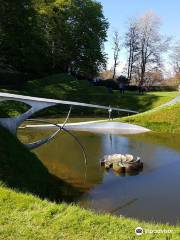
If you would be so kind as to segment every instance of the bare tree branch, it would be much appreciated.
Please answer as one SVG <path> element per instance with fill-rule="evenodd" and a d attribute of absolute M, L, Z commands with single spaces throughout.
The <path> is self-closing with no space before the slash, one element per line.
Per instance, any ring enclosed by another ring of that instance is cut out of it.
<path fill-rule="evenodd" d="M 118 32 L 116 31 L 115 30 L 113 37 L 113 49 L 112 47 L 113 51 L 114 59 L 113 74 L 113 79 L 115 79 L 116 73 L 116 69 L 119 64 L 119 55 L 121 48 L 120 40 L 120 36 Z"/>

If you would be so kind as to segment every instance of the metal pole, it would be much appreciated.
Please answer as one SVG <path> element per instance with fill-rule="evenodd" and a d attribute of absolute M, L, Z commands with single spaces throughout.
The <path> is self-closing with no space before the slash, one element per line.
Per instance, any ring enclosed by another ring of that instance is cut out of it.
<path fill-rule="evenodd" d="M 111 116 L 112 110 L 110 105 L 108 110 L 109 114 L 109 122 L 111 120 Z"/>

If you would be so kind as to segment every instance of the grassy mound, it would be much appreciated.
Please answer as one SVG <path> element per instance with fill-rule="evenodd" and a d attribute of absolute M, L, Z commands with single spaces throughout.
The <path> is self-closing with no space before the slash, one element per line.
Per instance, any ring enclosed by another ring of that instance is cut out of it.
<path fill-rule="evenodd" d="M 180 134 L 180 103 L 177 103 L 176 105 L 170 106 L 155 109 L 151 111 L 148 111 L 144 113 L 132 116 L 119 119 L 120 122 L 127 122 L 132 124 L 136 124 L 150 129 L 157 132 L 163 132 L 175 134 Z"/>
<path fill-rule="evenodd" d="M 48 240 L 64 239 L 65 240 L 90 240 L 94 239 L 105 240 L 120 240 L 137 239 L 135 232 L 136 227 L 141 226 L 144 230 L 172 230 L 172 233 L 148 234 L 143 234 L 139 239 L 159 239 L 178 240 L 180 236 L 180 226 L 171 226 L 163 224 L 147 223 L 123 217 L 116 217 L 106 214 L 96 214 L 76 206 L 64 204 L 56 204 L 41 200 L 31 195 L 17 193 L 9 189 L 0 186 L 0 222 L 1 226 L 0 231 L 0 238 L 12 240 L 16 239 L 21 240 L 21 239 Z"/>
<path fill-rule="evenodd" d="M 127 92 L 122 96 L 119 91 L 113 91 L 113 93 L 109 93 L 108 89 L 104 87 L 100 86 L 94 86 L 87 81 L 83 80 L 78 80 L 72 77 L 65 74 L 57 74 L 41 79 L 31 81 L 26 84 L 21 91 L 14 90 L 0 89 L 0 91 L 7 91 L 13 93 L 21 94 L 40 97 L 58 99 L 65 100 L 69 100 L 81 102 L 111 106 L 135 110 L 141 112 L 145 111 L 158 106 L 172 99 L 177 96 L 178 92 L 150 92 L 140 96 L 137 92 Z M 9 115 L 14 115 L 17 111 L 22 112 L 23 108 L 18 106 L 6 103 L 4 106 L 2 102 L 0 105 L 0 112 L 4 112 L 4 109 L 8 109 Z M 65 109 L 62 109 L 58 106 L 51 109 L 47 111 L 43 111 L 44 115 L 49 115 L 61 113 Z M 97 109 L 86 109 L 86 113 L 101 113 L 101 111 Z M 76 115 L 82 113 L 82 108 L 77 108 L 76 106 L 75 111 Z"/>

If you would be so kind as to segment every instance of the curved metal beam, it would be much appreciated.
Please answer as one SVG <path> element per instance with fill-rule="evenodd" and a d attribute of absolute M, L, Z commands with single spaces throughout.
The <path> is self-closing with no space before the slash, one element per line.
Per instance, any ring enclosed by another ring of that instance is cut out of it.
<path fill-rule="evenodd" d="M 56 105 L 61 104 L 65 105 L 78 106 L 93 108 L 96 108 L 108 110 L 110 108 L 107 106 L 97 105 L 85 103 L 70 101 L 66 101 L 60 100 L 50 99 L 35 97 L 20 95 L 15 94 L 3 93 L 0 92 L 0 99 L 2 99 L 18 101 L 26 103 L 31 106 L 34 105 L 39 102 L 40 104 L 44 104 L 44 103 L 48 104 L 52 104 Z M 133 113 L 137 113 L 139 112 L 135 111 L 127 109 L 123 109 L 115 107 L 111 107 L 112 110 L 126 112 Z"/>
<path fill-rule="evenodd" d="M 62 129 L 58 129 L 56 132 L 49 136 L 45 138 L 32 143 L 24 144 L 29 150 L 32 150 L 37 148 L 49 142 L 54 139 L 54 138 L 61 130 Z"/>
<path fill-rule="evenodd" d="M 73 137 L 80 147 L 81 147 L 85 161 L 85 165 L 87 165 L 87 158 L 84 146 L 83 146 L 77 137 L 68 130 L 61 126 L 57 124 L 53 123 L 49 121 L 43 120 L 37 120 L 38 123 L 39 122 L 50 124 L 56 126 L 58 128 L 59 128 L 57 132 L 59 132 L 63 130 L 63 131 L 67 133 L 72 137 Z M 35 119 L 30 119 L 27 121 L 36 121 Z M 26 146 L 28 147 L 27 143 Z"/>
<path fill-rule="evenodd" d="M 12 133 L 15 135 L 16 133 L 17 128 L 27 119 L 35 113 L 39 111 L 48 107 L 62 104 L 65 105 L 70 105 L 93 108 L 97 108 L 107 110 L 111 112 L 112 111 L 121 111 L 131 113 L 138 113 L 138 112 L 126 109 L 123 109 L 98 105 L 77 102 L 67 101 L 57 100 L 53 99 L 49 99 L 34 97 L 19 95 L 15 94 L 3 93 L 0 92 L 0 101 L 12 100 L 15 101 L 22 102 L 31 106 L 31 107 L 28 111 L 17 117 L 13 118 L 0 118 L 0 124 L 6 128 Z"/>
<path fill-rule="evenodd" d="M 87 164 L 87 158 L 84 146 L 83 146 L 77 137 L 68 130 L 64 128 L 63 127 L 63 131 L 64 131 L 70 135 L 70 136 L 74 138 L 77 143 L 78 143 L 82 150 L 84 157 L 86 166 Z"/>
<path fill-rule="evenodd" d="M 61 131 L 62 131 L 66 124 L 68 120 L 71 113 L 72 107 L 71 105 L 70 108 L 66 118 L 64 122 L 62 127 L 60 127 L 56 124 L 52 124 L 58 127 L 58 130 L 56 132 L 49 136 L 44 138 L 44 139 L 39 140 L 35 142 L 27 144 L 23 144 L 29 149 L 32 150 L 41 146 L 49 142 Z M 26 121 L 33 121 L 47 123 L 47 121 L 42 120 L 30 119 Z"/>

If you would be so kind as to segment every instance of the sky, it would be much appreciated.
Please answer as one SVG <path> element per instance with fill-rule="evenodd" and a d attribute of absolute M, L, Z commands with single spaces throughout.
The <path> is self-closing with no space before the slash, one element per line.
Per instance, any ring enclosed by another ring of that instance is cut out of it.
<path fill-rule="evenodd" d="M 118 31 L 123 39 L 123 37 L 126 31 L 128 19 L 132 17 L 137 17 L 142 15 L 146 12 L 151 11 L 155 12 L 160 18 L 162 23 L 161 30 L 162 34 L 167 36 L 171 36 L 174 41 L 180 40 L 180 0 L 97 0 L 103 5 L 104 16 L 109 20 L 110 26 L 108 32 L 108 41 L 105 45 L 105 50 L 108 55 L 109 60 L 108 61 L 108 68 L 111 68 L 113 64 L 112 43 L 112 36 L 114 31 Z M 127 59 L 125 50 L 122 50 L 120 55 L 120 65 L 118 71 L 120 73 L 125 65 L 126 57 Z M 166 64 L 167 71 L 171 71 L 168 68 L 168 61 Z"/>

